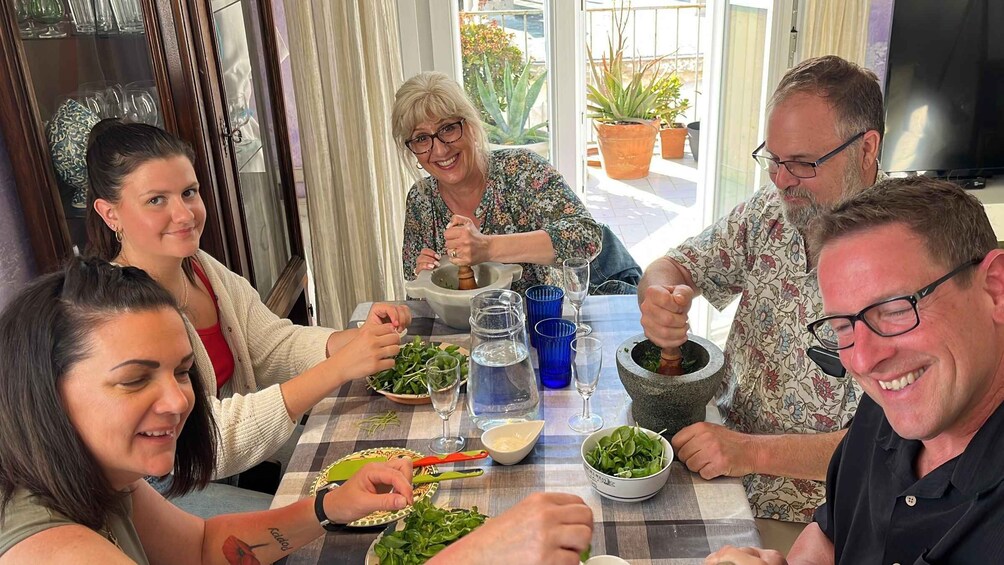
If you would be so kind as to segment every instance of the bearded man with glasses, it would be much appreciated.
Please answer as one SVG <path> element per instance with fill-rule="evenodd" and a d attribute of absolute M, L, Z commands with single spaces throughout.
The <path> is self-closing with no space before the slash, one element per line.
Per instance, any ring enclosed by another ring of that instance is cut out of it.
<path fill-rule="evenodd" d="M 786 558 L 789 564 L 941 563 L 1004 563 L 1001 531 L 1004 515 L 1004 256 L 981 202 L 955 184 L 922 177 L 885 180 L 827 213 L 810 227 L 809 242 L 817 256 L 818 279 L 824 305 L 823 315 L 807 325 L 821 346 L 838 353 L 843 366 L 865 392 L 849 430 L 835 452 L 827 472 L 827 498 Z M 779 553 L 749 548 L 725 548 L 706 561 L 779 565 L 786 562 Z"/>
<path fill-rule="evenodd" d="M 809 263 L 804 233 L 810 222 L 844 198 L 872 185 L 879 175 L 877 155 L 884 126 L 883 98 L 874 73 L 833 55 L 804 61 L 785 74 L 769 102 L 765 141 L 753 152 L 753 158 L 769 175 L 771 182 L 707 229 L 654 262 L 646 271 L 639 287 L 643 329 L 652 342 L 662 347 L 678 346 L 687 340 L 688 314 L 694 295 L 702 295 L 720 311 L 740 299 L 726 348 L 726 378 L 717 400 L 725 426 L 701 423 L 682 429 L 671 441 L 686 466 L 707 479 L 719 476 L 742 476 L 765 546 L 786 549 L 823 500 L 826 465 L 856 408 L 860 392 L 849 379 L 832 378 L 819 370 L 805 355 L 812 341 L 804 326 L 822 312 L 815 271 Z"/>

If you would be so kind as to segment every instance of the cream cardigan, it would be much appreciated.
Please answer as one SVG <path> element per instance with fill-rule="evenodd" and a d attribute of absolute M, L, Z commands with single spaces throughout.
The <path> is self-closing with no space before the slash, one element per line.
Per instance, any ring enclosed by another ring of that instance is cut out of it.
<path fill-rule="evenodd" d="M 214 369 L 207 352 L 194 327 L 186 317 L 185 322 L 195 352 L 195 362 L 219 432 L 214 478 L 228 477 L 248 469 L 272 456 L 289 438 L 296 424 L 289 417 L 279 385 L 315 365 L 326 358 L 326 343 L 333 330 L 327 328 L 298 326 L 273 314 L 262 302 L 257 291 L 245 280 L 202 250 L 196 256 L 217 296 L 221 329 L 234 356 L 235 364 L 233 378 L 218 392 Z"/>

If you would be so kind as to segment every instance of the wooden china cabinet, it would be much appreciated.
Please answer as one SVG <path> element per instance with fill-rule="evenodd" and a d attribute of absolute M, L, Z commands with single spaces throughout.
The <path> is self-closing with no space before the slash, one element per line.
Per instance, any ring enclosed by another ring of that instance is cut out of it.
<path fill-rule="evenodd" d="M 4 11 L 0 20 L 0 124 L 6 142 L 36 262 L 42 272 L 53 270 L 86 244 L 82 138 L 97 119 L 113 116 L 160 125 L 189 142 L 196 152 L 196 167 L 208 216 L 200 246 L 253 284 L 274 313 L 304 324 L 308 319 L 306 272 L 282 96 L 272 10 L 269 0 L 2 0 Z"/>

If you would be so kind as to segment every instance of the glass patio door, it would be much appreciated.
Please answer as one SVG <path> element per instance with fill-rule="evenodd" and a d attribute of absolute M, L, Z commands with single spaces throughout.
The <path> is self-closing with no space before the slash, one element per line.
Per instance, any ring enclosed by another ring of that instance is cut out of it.
<path fill-rule="evenodd" d="M 769 180 L 749 155 L 764 138 L 766 104 L 775 86 L 789 66 L 791 44 L 789 31 L 792 27 L 792 0 L 724 0 L 709 3 L 713 37 L 704 86 L 708 108 L 707 117 L 701 127 L 701 174 L 704 198 L 704 225 L 709 225 L 726 214 Z M 695 332 L 723 344 L 732 321 L 735 305 L 720 313 L 709 306 L 704 300 L 700 300 L 692 317 Z"/>

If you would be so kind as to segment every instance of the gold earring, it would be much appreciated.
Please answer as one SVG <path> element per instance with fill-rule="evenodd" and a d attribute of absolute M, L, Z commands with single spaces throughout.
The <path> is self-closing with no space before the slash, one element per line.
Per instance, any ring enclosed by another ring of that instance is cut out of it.
<path fill-rule="evenodd" d="M 421 170 L 424 167 L 420 164 L 422 163 L 416 163 L 416 168 Z"/>
<path fill-rule="evenodd" d="M 119 227 L 114 230 L 116 242 L 121 243 L 123 240 L 123 232 L 121 228 Z"/>

